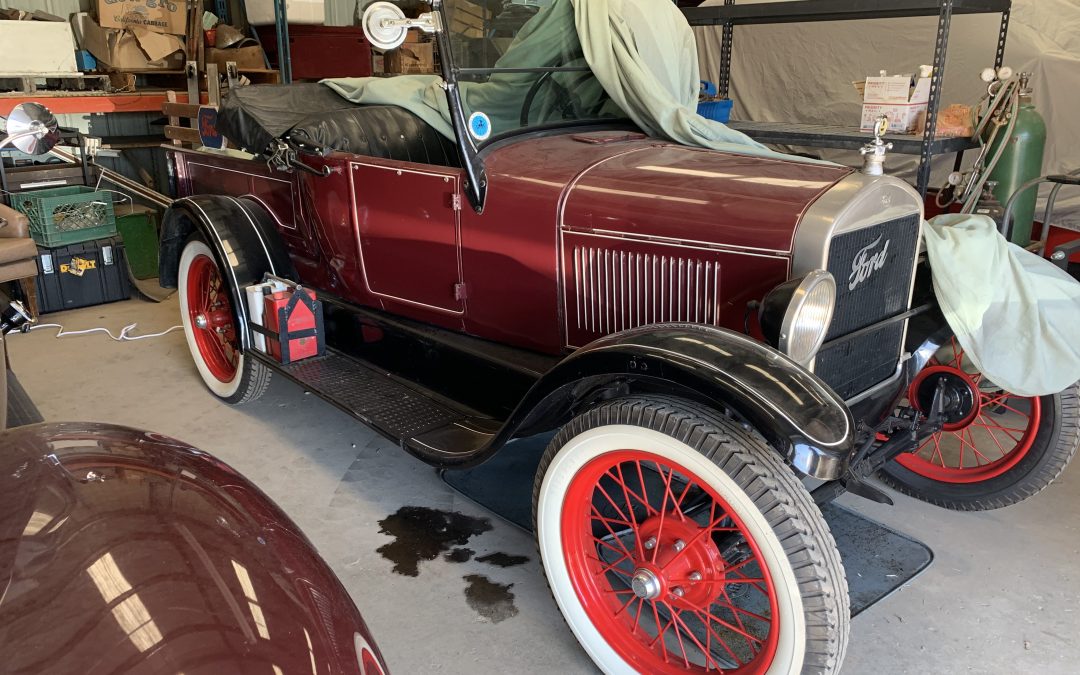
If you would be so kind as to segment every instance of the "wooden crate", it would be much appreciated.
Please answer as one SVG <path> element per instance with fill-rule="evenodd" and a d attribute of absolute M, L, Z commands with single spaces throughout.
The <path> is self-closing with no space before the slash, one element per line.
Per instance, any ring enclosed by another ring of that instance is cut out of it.
<path fill-rule="evenodd" d="M 487 11 L 481 6 L 465 0 L 457 0 L 450 18 L 450 32 L 468 37 L 479 38 L 484 37 L 485 22 Z"/>

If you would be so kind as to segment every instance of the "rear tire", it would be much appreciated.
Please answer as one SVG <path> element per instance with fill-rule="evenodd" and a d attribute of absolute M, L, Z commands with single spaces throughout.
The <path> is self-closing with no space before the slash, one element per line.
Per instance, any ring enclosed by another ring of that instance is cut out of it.
<path fill-rule="evenodd" d="M 883 482 L 901 493 L 951 510 L 968 511 L 992 510 L 1013 505 L 1035 496 L 1055 481 L 1069 464 L 1080 446 L 1080 385 L 1075 385 L 1064 392 L 1038 398 L 1039 419 L 1032 425 L 1030 446 L 1008 469 L 998 473 L 986 473 L 986 478 L 961 483 L 955 474 L 950 475 L 933 466 L 937 456 L 922 449 L 911 455 L 902 456 L 885 467 L 878 475 Z M 950 432 L 941 432 L 921 447 L 925 448 L 935 440 L 944 446 L 949 440 Z M 991 458 L 998 447 L 985 443 L 979 444 L 973 436 L 969 436 Z M 1007 432 L 995 431 L 999 436 Z M 1019 451 L 1012 449 L 1009 456 Z"/>
<path fill-rule="evenodd" d="M 185 246 L 180 259 L 178 284 L 182 322 L 186 339 L 197 369 L 205 385 L 217 397 L 228 404 L 242 404 L 257 400 L 269 386 L 271 371 L 253 359 L 245 357 L 240 350 L 240 342 L 228 284 L 221 272 L 221 268 L 212 250 L 203 240 L 193 237 Z"/>
<path fill-rule="evenodd" d="M 599 406 L 572 420 L 551 442 L 539 466 L 533 494 L 534 528 L 549 587 L 567 623 L 595 663 L 606 672 L 701 672 L 720 669 L 738 673 L 838 673 L 850 633 L 850 612 L 847 584 L 838 550 L 827 525 L 807 491 L 774 451 L 736 422 L 683 400 L 657 397 L 620 399 Z"/>
<path fill-rule="evenodd" d="M 921 410 L 928 407 L 933 378 L 943 377 L 961 385 L 962 398 L 970 403 L 951 418 L 947 416 L 943 430 L 927 439 L 913 452 L 899 456 L 878 473 L 882 481 L 903 494 L 952 510 L 979 511 L 1006 507 L 1028 499 L 1046 488 L 1064 471 L 1080 445 L 1080 382 L 1061 393 L 1038 397 L 1022 397 L 1005 392 L 978 373 L 955 338 L 940 350 L 931 363 L 913 383 L 906 398 Z"/>

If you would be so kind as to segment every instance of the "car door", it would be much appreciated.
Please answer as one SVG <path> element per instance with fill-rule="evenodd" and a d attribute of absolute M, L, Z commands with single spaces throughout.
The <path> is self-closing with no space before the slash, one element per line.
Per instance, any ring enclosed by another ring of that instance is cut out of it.
<path fill-rule="evenodd" d="M 461 275 L 459 214 L 461 170 L 451 168 L 386 160 L 354 162 L 350 165 L 359 248 L 367 290 L 387 305 L 400 304 L 442 313 L 461 314 L 464 310 L 464 295 Z"/>

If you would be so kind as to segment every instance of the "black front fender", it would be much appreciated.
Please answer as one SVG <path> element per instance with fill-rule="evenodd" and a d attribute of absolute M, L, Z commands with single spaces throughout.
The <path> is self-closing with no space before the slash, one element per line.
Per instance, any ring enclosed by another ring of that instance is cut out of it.
<path fill-rule="evenodd" d="M 180 256 L 191 234 L 199 233 L 214 251 L 225 272 L 241 334 L 242 350 L 249 347 L 250 336 L 247 327 L 247 312 L 243 289 L 249 285 L 261 282 L 266 273 L 292 279 L 297 277 L 283 243 L 267 213 L 258 203 L 250 199 L 216 195 L 201 195 L 176 200 L 163 217 L 159 256 L 159 282 L 162 287 L 173 288 L 177 287 Z"/>
<path fill-rule="evenodd" d="M 538 417 L 561 418 L 595 402 L 599 396 L 647 393 L 663 393 L 679 395 L 720 408 L 729 408 L 756 428 L 799 471 L 822 480 L 838 479 L 854 446 L 855 426 L 848 407 L 823 382 L 776 350 L 746 336 L 728 330 L 696 325 L 654 325 L 610 335 L 579 349 L 542 377 L 526 396 L 504 428 L 508 434 L 535 427 Z"/>

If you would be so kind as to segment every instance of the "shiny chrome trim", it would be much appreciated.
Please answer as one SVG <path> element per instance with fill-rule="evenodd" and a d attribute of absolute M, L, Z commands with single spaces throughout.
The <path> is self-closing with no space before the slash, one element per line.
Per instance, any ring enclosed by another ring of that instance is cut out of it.
<path fill-rule="evenodd" d="M 791 451 L 788 461 L 793 467 L 805 475 L 818 480 L 827 481 L 837 480 L 842 476 L 845 460 L 815 447 L 807 446 L 794 446 Z"/>
<path fill-rule="evenodd" d="M 577 234 L 593 234 L 634 241 L 653 243 L 661 243 L 667 245 L 687 245 L 710 250 L 719 250 L 740 253 L 746 252 L 768 254 L 780 257 L 785 257 L 791 254 L 789 250 L 734 245 L 720 242 L 715 242 L 669 237 L 661 235 L 632 233 L 598 228 L 586 228 L 578 226 L 563 225 L 563 229 L 567 232 Z"/>
<path fill-rule="evenodd" d="M 782 321 L 778 343 L 779 350 L 813 373 L 813 366 L 818 352 L 821 348 L 831 325 L 836 307 L 836 283 L 832 274 L 824 269 L 819 269 L 811 272 L 805 277 L 793 293 Z M 790 353 L 790 336 L 792 325 L 813 289 L 823 283 L 827 283 L 833 285 L 832 303 L 815 346 L 810 352 L 807 358 L 800 360 Z"/>
<path fill-rule="evenodd" d="M 613 235 L 604 233 L 598 230 L 586 230 L 571 228 L 562 228 L 561 238 L 570 237 L 589 237 L 617 242 L 629 242 L 654 245 L 669 248 L 676 248 L 720 254 L 736 255 L 789 261 L 790 268 L 790 256 L 783 253 L 769 252 L 763 251 L 759 252 L 746 249 L 713 247 L 696 245 L 692 243 L 677 243 L 681 240 L 646 237 Z"/>
<path fill-rule="evenodd" d="M 575 244 L 571 250 L 576 326 L 578 330 L 601 335 L 655 323 L 701 323 L 718 326 L 719 312 L 714 302 L 720 297 L 721 265 L 717 262 L 650 253 L 639 253 Z"/>
<path fill-rule="evenodd" d="M 796 278 L 817 269 L 827 269 L 832 240 L 839 234 L 868 227 L 916 213 L 923 214 L 923 202 L 918 193 L 903 181 L 889 176 L 871 177 L 857 172 L 845 178 L 810 206 L 797 227 L 793 249 L 792 278 Z"/>
<path fill-rule="evenodd" d="M 837 235 L 869 227 L 918 213 L 920 233 L 917 239 L 919 248 L 914 255 L 906 308 L 910 310 L 915 288 L 916 273 L 923 244 L 922 225 L 924 221 L 924 202 L 916 190 L 903 181 L 891 176 L 870 176 L 860 173 L 852 173 L 826 192 L 806 211 L 796 230 L 791 263 L 791 279 L 818 269 L 827 269 L 832 241 Z M 907 337 L 909 321 L 904 321 L 902 336 Z M 886 380 L 866 391 L 871 392 L 890 382 Z M 898 357 L 899 365 L 903 365 L 903 342 Z M 817 359 L 809 366 L 813 373 Z"/>

